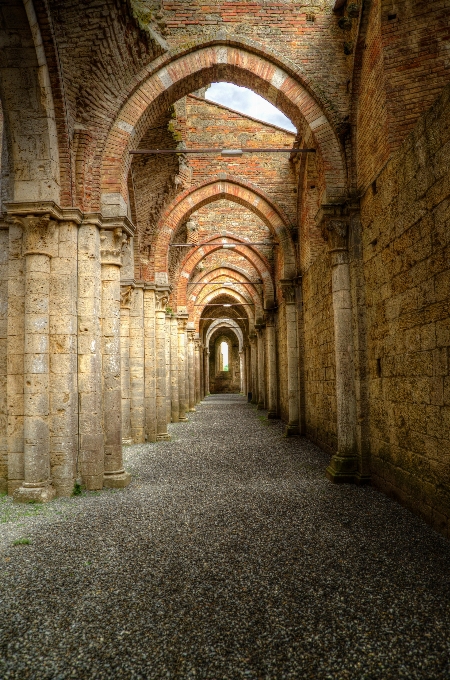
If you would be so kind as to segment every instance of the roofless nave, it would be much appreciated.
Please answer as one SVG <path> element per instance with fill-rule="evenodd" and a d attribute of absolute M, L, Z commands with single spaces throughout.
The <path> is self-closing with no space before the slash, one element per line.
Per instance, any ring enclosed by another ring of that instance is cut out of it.
<path fill-rule="evenodd" d="M 1 559 L 0 676 L 7 678 L 338 678 L 448 678 L 448 544 L 450 509 L 449 247 L 450 239 L 450 8 L 448 0 L 237 0 L 0 0 L 1 201 L 0 232 L 0 471 Z M 223 83 L 239 86 L 262 96 L 293 122 L 294 132 L 208 100 L 207 88 Z"/>
<path fill-rule="evenodd" d="M 285 434 L 306 436 L 329 454 L 327 476 L 333 482 L 370 483 L 401 501 L 447 536 L 449 515 L 448 266 L 448 8 L 441 2 L 416 3 L 407 1 L 273 3 L 108 1 L 98 3 L 3 0 L 0 82 L 3 119 L 2 168 L 0 394 L 0 471 L 2 488 L 19 501 L 42 501 L 71 494 L 76 482 L 90 490 L 126 486 L 131 480 L 122 463 L 122 444 L 166 440 L 168 423 L 183 421 L 209 390 L 241 390 L 262 409 L 285 423 Z M 247 87 L 276 105 L 296 125 L 297 135 L 204 100 L 205 87 L 224 81 Z M 184 153 L 204 149 L 264 148 L 310 150 L 314 153 Z M 224 341 L 229 349 L 228 372 L 218 349 Z M 177 154 L 135 154 L 144 149 L 169 149 Z"/>

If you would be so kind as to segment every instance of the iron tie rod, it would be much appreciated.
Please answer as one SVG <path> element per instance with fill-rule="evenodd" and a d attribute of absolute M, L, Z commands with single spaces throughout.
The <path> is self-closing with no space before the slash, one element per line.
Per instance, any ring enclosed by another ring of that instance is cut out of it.
<path fill-rule="evenodd" d="M 275 148 L 254 148 L 232 149 L 208 148 L 202 148 L 198 149 L 146 149 L 130 150 L 129 154 L 140 155 L 165 154 L 165 155 L 176 154 L 219 154 L 225 157 L 239 157 L 246 153 L 316 153 L 316 150 L 311 148 L 307 149 L 287 148 L 289 149 Z"/>

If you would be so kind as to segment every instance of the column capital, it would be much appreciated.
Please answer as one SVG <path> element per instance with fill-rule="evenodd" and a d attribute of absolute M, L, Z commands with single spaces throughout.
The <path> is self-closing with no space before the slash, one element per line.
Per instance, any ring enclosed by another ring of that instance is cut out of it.
<path fill-rule="evenodd" d="M 114 265 L 120 267 L 122 266 L 122 256 L 123 250 L 126 246 L 129 240 L 129 235 L 119 226 L 112 230 L 104 229 L 102 225 L 100 232 L 100 245 L 101 265 Z"/>
<path fill-rule="evenodd" d="M 130 309 L 131 305 L 132 292 L 135 286 L 131 285 L 121 285 L 121 291 L 120 295 L 121 295 L 120 305 L 121 309 Z"/>
<path fill-rule="evenodd" d="M 166 287 L 158 287 L 155 291 L 155 308 L 157 312 L 162 312 L 160 311 L 166 312 L 167 307 L 168 305 L 170 292 L 170 288 Z"/>
<path fill-rule="evenodd" d="M 268 326 L 274 326 L 275 324 L 275 311 L 273 310 L 265 310 L 265 325 Z"/>
<path fill-rule="evenodd" d="M 318 212 L 316 216 L 316 221 L 321 231 L 322 235 L 328 246 L 329 253 L 348 251 L 348 236 L 350 219 L 351 215 L 358 208 L 354 205 L 347 202 L 339 204 L 323 204 Z"/>
<path fill-rule="evenodd" d="M 8 213 L 7 220 L 8 224 L 14 224 L 20 227 L 23 233 L 22 244 L 22 254 L 24 257 L 28 255 L 44 255 L 51 257 L 57 255 L 57 222 L 50 213 L 38 214 L 28 214 L 24 215 L 12 213 Z"/>
<path fill-rule="evenodd" d="M 280 282 L 281 290 L 284 300 L 286 304 L 295 304 L 296 300 L 296 281 L 293 279 L 281 279 Z"/>
<path fill-rule="evenodd" d="M 188 314 L 183 314 L 181 313 L 177 314 L 178 330 L 179 332 L 183 332 L 184 333 L 187 329 L 188 318 Z"/>

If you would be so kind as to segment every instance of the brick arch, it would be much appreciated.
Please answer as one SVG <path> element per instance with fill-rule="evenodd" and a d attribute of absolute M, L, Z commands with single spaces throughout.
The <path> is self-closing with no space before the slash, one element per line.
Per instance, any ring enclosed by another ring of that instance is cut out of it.
<path fill-rule="evenodd" d="M 199 326 L 204 308 L 208 303 L 214 302 L 217 298 L 225 296 L 229 297 L 234 302 L 239 303 L 245 303 L 252 302 L 251 297 L 246 298 L 243 294 L 236 291 L 224 288 L 204 295 L 200 302 L 203 306 L 194 308 L 193 316 L 193 320 L 195 323 L 197 332 L 199 332 Z M 244 306 L 243 311 L 247 319 L 249 324 L 253 324 L 256 316 L 262 316 L 262 308 L 254 306 Z M 254 311 L 252 315 L 252 310 Z"/>
<path fill-rule="evenodd" d="M 263 282 L 264 298 L 266 308 L 272 308 L 275 303 L 275 296 L 274 287 L 270 271 L 270 266 L 266 258 L 253 248 L 246 246 L 235 246 L 232 251 L 241 255 L 251 264 L 258 273 Z M 224 249 L 227 241 L 223 240 L 214 247 L 214 243 L 205 250 L 203 247 L 193 249 L 193 252 L 188 254 L 183 262 L 176 289 L 177 301 L 178 306 L 186 305 L 187 293 L 187 285 L 193 271 L 200 261 L 218 250 Z M 214 242 L 218 237 L 214 237 L 209 240 Z M 234 241 L 244 240 L 233 237 Z"/>
<path fill-rule="evenodd" d="M 213 321 L 206 332 L 205 339 L 205 345 L 208 346 L 210 340 L 213 333 L 223 328 L 229 329 L 233 331 L 238 341 L 239 345 L 239 350 L 241 351 L 244 343 L 244 339 L 242 330 L 237 323 L 238 322 L 232 320 L 218 319 L 217 321 Z"/>
<path fill-rule="evenodd" d="M 158 235 L 155 245 L 155 272 L 166 272 L 168 268 L 168 250 L 169 244 L 180 224 L 188 219 L 190 215 L 204 206 L 218 200 L 226 199 L 244 206 L 258 216 L 268 228 L 280 244 L 280 253 L 282 265 L 282 278 L 292 278 L 296 272 L 296 260 L 294 246 L 289 232 L 287 219 L 279 208 L 259 189 L 247 183 L 225 175 L 223 178 L 213 178 L 191 188 L 178 195 L 164 211 L 159 220 L 157 231 Z M 237 239 L 233 233 L 231 237 L 245 242 L 245 239 Z"/>
<path fill-rule="evenodd" d="M 220 283 L 222 282 L 216 280 L 220 277 L 226 276 L 232 279 L 236 283 L 253 283 L 243 269 L 241 272 L 235 268 L 225 265 L 218 268 L 205 272 L 195 280 L 195 283 L 203 283 L 205 284 L 215 282 Z M 261 292 L 255 287 L 261 284 L 254 284 L 254 286 L 248 288 L 249 291 L 254 291 L 258 299 L 261 300 Z M 194 300 L 199 296 L 195 294 L 195 288 L 189 295 L 189 300 Z M 192 283 L 194 281 L 191 281 L 186 284 Z"/>
<path fill-rule="evenodd" d="M 258 292 L 255 288 L 245 286 L 237 288 L 228 289 L 224 283 L 224 287 L 216 290 L 235 290 L 243 295 L 243 297 L 251 298 L 258 309 L 262 309 L 262 305 L 261 298 Z M 212 282 L 218 278 L 225 275 L 229 277 L 230 273 L 224 268 L 220 268 L 206 275 L 208 278 L 208 282 Z M 191 312 L 194 308 L 195 303 L 199 298 L 201 293 L 205 290 L 206 287 L 201 289 L 197 295 L 191 295 L 184 305 L 179 306 L 187 306 L 188 311 Z M 242 275 L 235 274 L 235 279 L 236 283 L 242 283 Z M 244 283 L 245 283 L 249 280 L 247 279 Z"/>
<path fill-rule="evenodd" d="M 326 187 L 326 201 L 341 199 L 346 193 L 346 175 L 344 155 L 331 122 L 333 117 L 299 71 L 293 71 L 287 63 L 275 59 L 273 55 L 263 54 L 245 43 L 231 44 L 223 39 L 204 44 L 192 45 L 183 53 L 168 55 L 168 59 L 157 62 L 158 68 L 141 72 L 141 82 L 135 82 L 133 90 L 129 92 L 108 133 L 101 153 L 100 200 L 102 212 L 108 215 L 126 214 L 127 196 L 127 178 L 130 161 L 129 150 L 137 148 L 146 129 L 157 114 L 182 97 L 199 88 L 213 82 L 226 81 L 250 88 L 270 101 L 289 116 L 298 127 L 306 121 L 314 135 L 314 139 L 322 158 Z"/>

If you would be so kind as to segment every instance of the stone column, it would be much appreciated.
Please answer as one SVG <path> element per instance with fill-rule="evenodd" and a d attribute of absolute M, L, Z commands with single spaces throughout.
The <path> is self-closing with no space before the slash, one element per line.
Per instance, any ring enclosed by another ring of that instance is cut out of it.
<path fill-rule="evenodd" d="M 144 346 L 145 342 L 144 331 L 144 292 L 142 283 L 137 283 L 131 294 L 130 319 L 130 421 L 131 437 L 134 443 L 143 443 L 145 440 L 145 391 L 144 387 L 145 377 L 145 350 Z"/>
<path fill-rule="evenodd" d="M 265 372 L 264 339 L 264 324 L 255 325 L 257 332 L 257 347 L 258 361 L 257 359 L 258 367 L 258 398 L 257 407 L 259 411 L 265 408 Z"/>
<path fill-rule="evenodd" d="M 267 375 L 268 419 L 272 419 L 277 418 L 277 373 L 276 350 L 275 325 L 273 312 L 266 312 L 266 345 L 267 369 Z"/>
<path fill-rule="evenodd" d="M 145 378 L 144 382 L 145 388 L 145 425 L 146 441 L 153 443 L 157 441 L 157 424 L 156 401 L 156 351 L 155 328 L 155 284 L 145 284 L 144 293 L 144 328 Z"/>
<path fill-rule="evenodd" d="M 195 409 L 195 347 L 194 343 L 195 329 L 195 325 L 192 321 L 187 324 L 188 348 L 188 397 L 189 411 L 194 413 Z"/>
<path fill-rule="evenodd" d="M 299 362 L 296 301 L 296 289 L 295 282 L 291 280 L 280 280 L 285 306 L 286 334 L 287 372 L 288 402 L 288 410 L 289 418 L 288 423 L 285 429 L 285 436 L 290 436 L 300 434 L 299 405 L 299 395 L 298 366 Z"/>
<path fill-rule="evenodd" d="M 121 309 L 120 332 L 121 364 L 121 376 L 122 430 L 122 444 L 129 445 L 133 443 L 131 432 L 131 404 L 130 400 L 131 396 L 130 367 L 130 314 L 131 300 L 133 289 L 133 285 L 121 285 Z"/>
<path fill-rule="evenodd" d="M 251 370 L 250 349 L 250 345 L 246 343 L 245 348 L 245 360 L 246 382 L 246 387 L 247 401 L 251 402 L 251 393 L 252 389 L 251 378 Z"/>
<path fill-rule="evenodd" d="M 50 297 L 50 364 L 49 396 L 50 400 L 50 460 L 52 484 L 58 496 L 71 496 L 77 475 L 78 443 L 78 391 L 77 368 L 77 274 L 78 225 L 81 221 L 81 214 L 77 215 L 78 211 L 67 209 L 65 218 L 58 222 L 58 252 L 51 260 Z M 68 217 L 72 212 L 74 219 Z"/>
<path fill-rule="evenodd" d="M 92 219 L 88 218 L 80 225 L 78 236 L 78 381 L 79 403 L 79 439 L 78 472 L 82 482 L 88 490 L 97 490 L 103 488 L 104 458 L 103 412 L 102 391 L 102 366 L 101 299 L 101 269 L 99 220 L 94 215 Z"/>
<path fill-rule="evenodd" d="M 103 419 L 104 441 L 104 469 L 103 486 L 109 488 L 121 488 L 130 484 L 131 476 L 123 469 L 122 445 L 121 363 L 120 342 L 120 275 L 122 247 L 127 238 L 120 226 L 110 230 L 102 229 L 100 236 L 101 246 L 102 308 L 102 361 L 103 383 Z"/>
<path fill-rule="evenodd" d="M 6 493 L 8 489 L 8 453 L 7 430 L 8 405 L 7 402 L 7 354 L 8 294 L 9 229 L 0 220 L 0 493 Z"/>
<path fill-rule="evenodd" d="M 171 422 L 175 423 L 179 421 L 179 381 L 178 358 L 178 320 L 176 315 L 172 315 L 171 320 L 170 346 L 171 366 Z"/>
<path fill-rule="evenodd" d="M 158 287 L 155 293 L 155 339 L 156 361 L 155 371 L 156 375 L 156 408 L 157 432 L 156 437 L 157 441 L 166 440 L 170 440 L 170 436 L 167 431 L 167 415 L 166 392 L 166 342 L 165 331 L 166 323 L 165 319 L 166 315 L 166 310 L 169 299 L 169 289 Z"/>
<path fill-rule="evenodd" d="M 165 348 L 166 370 L 166 417 L 167 423 L 171 423 L 171 375 L 170 354 L 171 332 L 171 313 L 166 310 L 165 321 Z"/>
<path fill-rule="evenodd" d="M 178 314 L 178 379 L 179 401 L 179 421 L 183 422 L 187 421 L 186 413 L 188 410 L 188 402 L 186 388 L 186 343 L 185 343 L 187 319 L 187 314 Z"/>
<path fill-rule="evenodd" d="M 247 393 L 246 392 L 246 387 L 245 364 L 245 352 L 242 348 L 242 350 L 239 350 L 239 356 L 240 378 L 240 392 L 243 394 Z"/>
<path fill-rule="evenodd" d="M 332 291 L 334 326 L 336 371 L 337 423 L 338 450 L 331 460 L 326 472 L 329 479 L 334 482 L 355 482 L 357 475 L 356 411 L 353 334 L 352 329 L 352 311 L 348 243 L 348 219 L 345 215 L 343 206 L 322 206 L 319 216 L 323 236 L 327 240 L 332 272 Z"/>
<path fill-rule="evenodd" d="M 13 497 L 16 502 L 47 502 L 55 496 L 55 490 L 51 484 L 50 471 L 49 394 L 49 311 L 50 283 L 50 259 L 53 253 L 52 245 L 55 239 L 56 223 L 51 220 L 49 215 L 29 215 L 22 218 L 13 218 L 23 227 L 23 255 L 25 259 L 24 370 L 24 479 L 21 486 L 14 491 Z"/>
<path fill-rule="evenodd" d="M 251 357 L 251 374 L 252 392 L 252 396 L 251 403 L 256 404 L 258 403 L 258 388 L 257 365 L 257 341 L 256 334 L 251 334 L 249 337 Z"/>
<path fill-rule="evenodd" d="M 210 393 L 210 351 L 209 347 L 205 349 L 204 362 L 205 387 L 205 396 L 209 395 Z"/>
<path fill-rule="evenodd" d="M 190 400 L 190 396 L 189 365 L 190 364 L 189 357 L 189 348 L 187 328 L 187 323 L 186 325 L 185 336 L 184 340 L 185 352 L 185 389 L 186 411 L 186 415 L 190 410 L 189 404 Z"/>
<path fill-rule="evenodd" d="M 200 359 L 201 353 L 200 342 L 200 338 L 198 334 L 196 334 L 194 342 L 194 354 L 195 376 L 195 403 L 198 404 L 201 400 L 201 363 Z"/>

